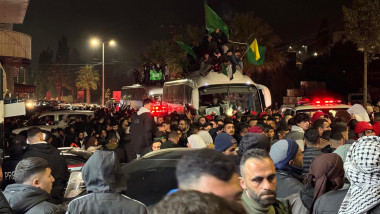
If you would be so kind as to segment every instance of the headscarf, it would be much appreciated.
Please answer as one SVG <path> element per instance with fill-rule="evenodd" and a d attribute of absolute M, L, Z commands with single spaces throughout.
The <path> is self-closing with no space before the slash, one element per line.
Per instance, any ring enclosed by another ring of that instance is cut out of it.
<path fill-rule="evenodd" d="M 351 146 L 346 158 L 344 165 L 347 177 L 351 184 L 340 208 L 339 213 L 352 214 L 363 213 L 367 212 L 379 204 L 380 204 L 380 137 L 376 136 L 363 136 Z"/>
<path fill-rule="evenodd" d="M 189 143 L 191 148 L 205 148 L 207 147 L 205 143 L 202 138 L 198 135 L 196 134 L 194 134 L 192 135 L 187 138 L 188 142 Z"/>
<path fill-rule="evenodd" d="M 270 156 L 273 161 L 275 165 L 276 170 L 279 170 L 290 171 L 299 175 L 302 174 L 302 168 L 300 168 L 290 165 L 288 161 L 293 160 L 297 153 L 299 148 L 298 144 L 294 141 L 290 139 L 284 139 L 278 141 L 274 144 L 272 146 L 270 150 Z"/>
<path fill-rule="evenodd" d="M 330 153 L 317 156 L 313 159 L 311 164 L 309 173 L 305 177 L 304 181 L 308 187 L 314 187 L 314 194 L 313 198 L 312 207 L 317 198 L 327 192 L 331 190 L 337 190 L 343 187 L 344 181 L 344 175 L 343 162 L 340 156 L 334 153 Z"/>

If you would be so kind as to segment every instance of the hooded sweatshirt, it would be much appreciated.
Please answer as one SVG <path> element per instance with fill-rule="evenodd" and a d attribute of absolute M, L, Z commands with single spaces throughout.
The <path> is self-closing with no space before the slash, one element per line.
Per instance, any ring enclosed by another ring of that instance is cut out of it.
<path fill-rule="evenodd" d="M 29 145 L 27 150 L 24 154 L 22 158 L 24 159 L 30 157 L 38 157 L 46 159 L 52 171 L 51 173 L 55 180 L 51 192 L 51 198 L 50 202 L 57 204 L 63 203 L 63 198 L 65 189 L 69 178 L 70 174 L 67 167 L 67 164 L 63 156 L 60 155 L 60 151 L 51 145 L 46 143 L 39 143 L 37 144 L 33 144 Z"/>
<path fill-rule="evenodd" d="M 155 125 L 154 119 L 150 113 L 149 109 L 145 108 L 146 107 L 141 107 L 137 113 L 132 116 L 130 130 L 131 141 L 130 146 L 130 150 L 132 150 L 134 154 L 142 154 L 144 150 L 148 147 L 150 147 L 153 141 L 153 136 Z"/>
<path fill-rule="evenodd" d="M 82 170 L 82 177 L 86 186 L 87 191 L 89 194 L 75 199 L 69 203 L 67 213 L 118 213 L 122 214 L 130 213 L 143 214 L 147 213 L 147 209 L 145 205 L 120 193 L 127 190 L 126 179 L 121 170 L 121 165 L 117 160 L 114 151 L 96 151 L 85 164 Z"/>
<path fill-rule="evenodd" d="M 15 213 L 38 214 L 47 214 L 66 213 L 62 205 L 56 205 L 46 201 L 49 197 L 49 194 L 45 191 L 39 188 L 30 185 L 20 184 L 12 184 L 7 186 L 3 193 L 10 205 L 14 212 Z"/>

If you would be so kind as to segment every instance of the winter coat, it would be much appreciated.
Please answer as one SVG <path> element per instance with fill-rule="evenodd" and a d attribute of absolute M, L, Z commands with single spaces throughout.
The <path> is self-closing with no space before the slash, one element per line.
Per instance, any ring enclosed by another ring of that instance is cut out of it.
<path fill-rule="evenodd" d="M 13 212 L 7 200 L 1 191 L 0 192 L 0 214 L 13 214 Z"/>
<path fill-rule="evenodd" d="M 85 164 L 82 170 L 82 177 L 86 186 L 87 191 L 89 194 L 83 196 L 75 199 L 69 203 L 67 212 L 68 214 L 85 213 L 115 213 L 122 214 L 126 213 L 143 214 L 147 213 L 147 209 L 145 205 L 122 194 L 121 193 L 126 190 L 126 179 L 121 170 L 121 166 L 117 159 L 116 154 L 112 151 L 99 151 L 101 150 L 95 152 Z"/>
<path fill-rule="evenodd" d="M 298 193 L 303 187 L 300 177 L 299 177 L 293 173 L 286 171 L 281 170 L 277 170 L 276 172 L 277 184 L 277 198 L 285 198 L 290 195 L 296 193 Z"/>
<path fill-rule="evenodd" d="M 131 138 L 130 147 L 132 150 L 134 154 L 142 154 L 145 148 L 149 147 L 152 145 L 153 141 L 153 136 L 155 125 L 154 119 L 153 118 L 148 109 L 144 107 L 141 107 L 137 113 L 136 113 L 132 116 L 132 120 L 130 128 L 130 134 Z M 130 158 L 129 156 L 128 159 Z"/>
<path fill-rule="evenodd" d="M 49 144 L 45 143 L 39 143 L 37 144 L 33 144 L 29 145 L 26 151 L 23 156 L 23 159 L 30 157 L 38 157 L 46 159 L 52 171 L 51 173 L 55 180 L 51 192 L 51 199 L 50 201 L 56 204 L 62 203 L 65 189 L 70 175 L 67 165 L 66 161 L 63 156 L 60 155 L 60 151 L 56 148 Z"/>
<path fill-rule="evenodd" d="M 56 205 L 51 203 L 47 201 L 50 195 L 45 191 L 39 188 L 29 185 L 21 184 L 17 184 L 12 184 L 7 186 L 3 193 L 10 205 L 14 212 L 14 213 L 37 214 L 51 214 L 66 213 L 62 205 Z"/>
<path fill-rule="evenodd" d="M 314 205 L 313 212 L 313 214 L 337 214 L 343 201 L 347 193 L 348 189 L 344 189 L 344 190 L 331 191 L 319 197 L 316 201 Z M 371 214 L 376 214 L 380 213 L 380 205 L 377 205 L 377 206 L 373 208 L 369 211 L 366 213 Z"/>

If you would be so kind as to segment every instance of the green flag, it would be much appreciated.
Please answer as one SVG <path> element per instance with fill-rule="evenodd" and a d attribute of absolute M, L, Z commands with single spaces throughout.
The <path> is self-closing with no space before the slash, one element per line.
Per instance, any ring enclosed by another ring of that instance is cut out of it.
<path fill-rule="evenodd" d="M 185 43 L 181 41 L 176 41 L 179 46 L 187 53 L 191 55 L 196 61 L 197 59 L 197 57 L 193 50 L 193 47 L 188 45 Z"/>
<path fill-rule="evenodd" d="M 263 65 L 265 61 L 266 46 L 261 46 L 257 44 L 257 40 L 255 39 L 252 43 L 251 45 L 247 46 L 247 54 L 246 52 L 248 62 L 255 65 Z"/>
<path fill-rule="evenodd" d="M 219 29 L 226 34 L 226 35 L 229 40 L 228 27 L 218 15 L 205 3 L 204 6 L 205 10 L 205 14 L 206 28 L 210 34 L 216 30 L 214 29 Z"/>
<path fill-rule="evenodd" d="M 150 80 L 161 80 L 162 78 L 162 72 L 159 72 L 154 70 L 150 70 Z"/>

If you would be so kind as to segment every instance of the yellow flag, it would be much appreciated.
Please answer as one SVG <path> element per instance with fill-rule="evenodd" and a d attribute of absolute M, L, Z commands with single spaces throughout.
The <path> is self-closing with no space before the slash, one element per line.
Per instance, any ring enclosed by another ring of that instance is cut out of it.
<path fill-rule="evenodd" d="M 260 59 L 260 55 L 258 46 L 257 39 L 255 39 L 250 46 L 251 50 L 255 53 L 256 59 L 256 60 Z"/>

